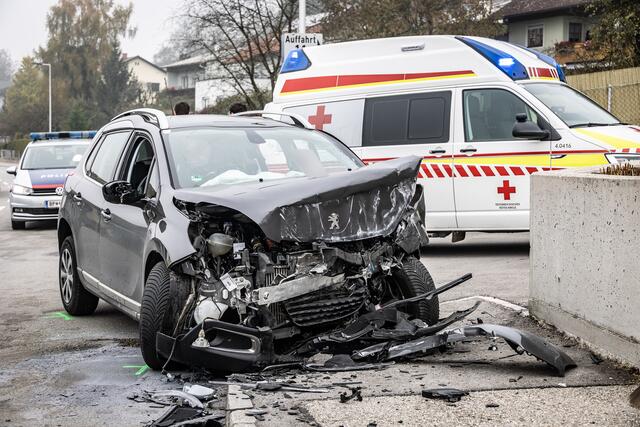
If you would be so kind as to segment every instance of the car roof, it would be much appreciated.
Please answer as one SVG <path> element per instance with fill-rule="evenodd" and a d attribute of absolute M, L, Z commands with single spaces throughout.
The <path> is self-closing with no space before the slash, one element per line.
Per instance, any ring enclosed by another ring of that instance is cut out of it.
<path fill-rule="evenodd" d="M 253 127 L 257 128 L 274 127 L 294 127 L 279 121 L 253 116 L 249 117 L 208 114 L 191 114 L 189 115 L 177 115 L 167 116 L 167 120 L 170 128 L 201 127 L 226 127 L 230 128 L 241 127 Z"/>

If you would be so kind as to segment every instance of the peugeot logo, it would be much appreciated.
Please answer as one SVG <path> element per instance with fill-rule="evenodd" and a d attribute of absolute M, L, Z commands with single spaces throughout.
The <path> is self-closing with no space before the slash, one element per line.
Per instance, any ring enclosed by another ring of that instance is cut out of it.
<path fill-rule="evenodd" d="M 57 187 L 55 190 L 56 195 L 62 196 L 60 195 L 62 195 L 64 190 L 63 187 Z"/>
<path fill-rule="evenodd" d="M 339 230 L 340 229 L 339 224 L 339 219 L 337 213 L 334 212 L 329 215 L 328 219 L 330 223 L 330 230 L 337 229 Z"/>

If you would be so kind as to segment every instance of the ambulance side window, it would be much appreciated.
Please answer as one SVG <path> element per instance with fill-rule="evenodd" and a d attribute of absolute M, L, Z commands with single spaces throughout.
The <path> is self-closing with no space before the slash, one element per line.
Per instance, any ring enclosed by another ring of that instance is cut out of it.
<path fill-rule="evenodd" d="M 363 146 L 374 146 L 442 143 L 449 141 L 451 91 L 436 92 L 372 98 L 366 99 L 364 113 L 363 136 Z"/>
<path fill-rule="evenodd" d="M 512 134 L 517 114 L 523 113 L 527 114 L 529 120 L 535 123 L 538 122 L 538 116 L 525 102 L 511 92 L 501 89 L 475 89 L 463 91 L 464 124 L 465 128 L 465 138 L 467 142 L 490 141 L 511 141 L 515 139 Z"/>

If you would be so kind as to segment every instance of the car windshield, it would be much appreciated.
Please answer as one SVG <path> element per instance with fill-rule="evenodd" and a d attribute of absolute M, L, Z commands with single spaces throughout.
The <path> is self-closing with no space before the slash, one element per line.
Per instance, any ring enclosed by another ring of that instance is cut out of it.
<path fill-rule="evenodd" d="M 320 176 L 359 168 L 363 164 L 355 155 L 338 141 L 322 133 L 296 128 L 204 128 L 171 130 L 165 134 L 175 185 L 179 188 L 236 184 L 243 182 L 289 179 L 307 176 Z"/>
<path fill-rule="evenodd" d="M 607 126 L 616 125 L 620 124 L 619 120 L 590 99 L 570 87 L 566 85 L 550 83 L 534 83 L 532 84 L 524 84 L 523 87 L 537 98 L 549 108 L 562 120 L 570 127 Z"/>
<path fill-rule="evenodd" d="M 37 145 L 37 143 L 29 146 L 26 151 L 21 168 L 26 170 L 39 169 L 66 169 L 75 168 L 81 160 L 88 146 L 88 144 Z"/>

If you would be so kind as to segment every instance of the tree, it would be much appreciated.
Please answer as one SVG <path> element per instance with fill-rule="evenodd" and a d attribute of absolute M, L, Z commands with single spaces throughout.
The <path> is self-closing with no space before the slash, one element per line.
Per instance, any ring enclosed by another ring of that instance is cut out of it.
<path fill-rule="evenodd" d="M 161 67 L 167 65 L 171 63 L 179 60 L 179 56 L 180 48 L 173 45 L 165 44 L 154 54 L 153 59 L 154 64 Z"/>
<path fill-rule="evenodd" d="M 599 21 L 593 30 L 590 51 L 599 64 L 616 68 L 632 67 L 640 65 L 640 3 L 636 0 L 598 0 L 587 6 L 587 11 Z"/>
<path fill-rule="evenodd" d="M 269 101 L 268 97 L 274 87 L 280 67 L 279 44 L 282 32 L 292 32 L 294 20 L 297 16 L 297 0 L 188 0 L 182 28 L 181 41 L 186 48 L 206 53 L 215 72 L 232 82 L 238 93 L 242 95 L 250 108 L 260 107 Z M 268 81 L 267 88 L 261 81 Z"/>
<path fill-rule="evenodd" d="M 13 63 L 9 54 L 7 50 L 3 49 L 0 49 L 0 82 L 10 80 L 13 73 L 14 69 Z"/>
<path fill-rule="evenodd" d="M 327 14 L 321 23 L 327 38 L 331 40 L 349 40 L 413 35 L 456 34 L 484 36 L 493 36 L 504 33 L 504 28 L 491 16 L 492 4 L 491 0 L 326 0 Z"/>

